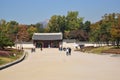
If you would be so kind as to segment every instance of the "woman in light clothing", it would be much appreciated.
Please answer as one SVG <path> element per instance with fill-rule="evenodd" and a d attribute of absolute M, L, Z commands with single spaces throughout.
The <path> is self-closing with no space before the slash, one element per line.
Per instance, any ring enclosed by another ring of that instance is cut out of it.
<path fill-rule="evenodd" d="M 69 48 L 66 48 L 66 54 L 68 57 L 69 53 Z"/>

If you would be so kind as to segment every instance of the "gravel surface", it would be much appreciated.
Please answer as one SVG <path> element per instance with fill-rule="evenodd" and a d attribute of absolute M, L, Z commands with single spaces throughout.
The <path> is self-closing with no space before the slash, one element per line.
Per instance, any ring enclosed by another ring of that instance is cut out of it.
<path fill-rule="evenodd" d="M 107 55 L 102 55 L 87 53 L 76 52 L 72 51 L 72 55 L 70 56 L 66 56 L 66 52 L 62 51 L 57 50 L 59 49 L 47 48 L 49 49 L 43 49 L 43 51 L 40 51 L 40 49 L 36 49 L 36 52 L 31 53 L 31 50 L 24 50 L 28 52 L 28 55 L 25 60 L 15 65 L 8 68 L 4 69 L 0 71 L 0 80 L 120 80 L 120 56 L 115 56 L 111 54 Z"/>

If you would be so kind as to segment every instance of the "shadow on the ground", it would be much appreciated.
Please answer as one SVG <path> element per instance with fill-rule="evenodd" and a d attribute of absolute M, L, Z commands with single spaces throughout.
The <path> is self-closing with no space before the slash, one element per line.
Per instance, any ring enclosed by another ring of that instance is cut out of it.
<path fill-rule="evenodd" d="M 112 57 L 120 57 L 120 54 L 114 54 L 112 55 L 110 56 Z"/>

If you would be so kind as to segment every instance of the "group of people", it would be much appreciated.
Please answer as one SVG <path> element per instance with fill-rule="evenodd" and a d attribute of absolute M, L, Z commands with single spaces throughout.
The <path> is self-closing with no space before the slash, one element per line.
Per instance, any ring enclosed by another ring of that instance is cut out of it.
<path fill-rule="evenodd" d="M 35 48 L 31 48 L 31 52 L 35 52 Z M 41 52 L 43 50 L 41 46 L 40 48 Z"/>
<path fill-rule="evenodd" d="M 33 48 L 32 47 L 31 52 L 35 52 L 35 48 Z"/>
<path fill-rule="evenodd" d="M 62 48 L 62 46 L 60 46 L 59 49 L 60 51 L 64 50 L 62 51 L 66 51 L 66 55 L 69 56 L 67 55 L 71 55 L 71 48 L 70 47 L 66 48 Z"/>
<path fill-rule="evenodd" d="M 64 50 L 62 51 L 66 51 L 66 56 L 72 55 L 71 54 L 71 48 L 70 47 L 66 48 L 62 48 L 62 46 L 60 46 L 59 49 L 60 51 Z M 31 48 L 31 52 L 35 52 L 35 48 Z M 40 48 L 41 52 L 43 50 L 41 46 Z"/>

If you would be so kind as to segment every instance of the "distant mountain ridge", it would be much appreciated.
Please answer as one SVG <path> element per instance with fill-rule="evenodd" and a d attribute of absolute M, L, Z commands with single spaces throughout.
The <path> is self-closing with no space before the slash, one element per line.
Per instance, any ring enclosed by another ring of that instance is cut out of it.
<path fill-rule="evenodd" d="M 45 28 L 46 28 L 49 21 L 48 19 L 46 20 L 38 23 L 42 24 L 42 27 Z"/>

